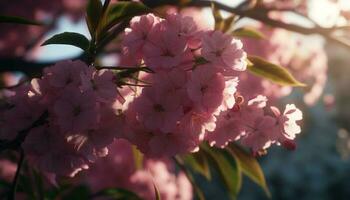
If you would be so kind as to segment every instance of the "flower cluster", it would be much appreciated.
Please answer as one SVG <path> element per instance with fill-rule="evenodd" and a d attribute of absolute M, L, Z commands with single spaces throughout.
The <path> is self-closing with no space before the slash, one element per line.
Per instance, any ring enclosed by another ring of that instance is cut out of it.
<path fill-rule="evenodd" d="M 301 119 L 301 112 L 291 104 L 283 114 L 278 114 L 271 116 L 265 115 L 263 108 L 266 104 L 267 98 L 260 96 L 243 104 L 242 98 L 238 98 L 237 86 L 239 81 L 237 74 L 245 74 L 246 64 L 246 54 L 243 50 L 243 45 L 241 41 L 219 31 L 207 31 L 199 30 L 191 18 L 173 14 L 168 15 L 166 19 L 162 19 L 150 14 L 132 19 L 130 28 L 125 31 L 123 42 L 123 48 L 126 59 L 137 60 L 139 65 L 143 64 L 156 72 L 145 79 L 153 84 L 148 87 L 143 88 L 128 105 L 125 111 L 125 133 L 123 137 L 127 139 L 147 155 L 156 157 L 163 156 L 169 156 L 198 150 L 201 142 L 208 140 L 212 144 L 223 147 L 229 142 L 242 138 L 242 143 L 251 148 L 256 153 L 267 148 L 273 143 L 286 143 L 290 144 L 295 134 L 301 130 L 284 131 L 294 124 L 293 128 L 300 129 L 295 121 Z M 295 114 L 299 117 L 286 117 Z M 239 91 L 240 94 L 249 91 Z"/>
<path fill-rule="evenodd" d="M 114 74 L 110 71 L 103 70 L 97 71 L 80 61 L 63 61 L 45 69 L 44 74 L 40 79 L 33 79 L 30 84 L 21 86 L 15 90 L 13 95 L 8 98 L 8 108 L 2 113 L 1 120 L 0 138 L 3 140 L 13 140 L 23 134 L 23 131 L 31 128 L 23 144 L 23 148 L 31 160 L 42 170 L 50 173 L 73 176 L 76 172 L 88 167 L 88 163 L 93 161 L 98 157 L 107 155 L 107 145 L 112 143 L 118 128 L 115 112 L 113 105 L 118 95 L 118 91 L 114 81 Z M 34 123 L 38 126 L 32 127 Z"/>
<path fill-rule="evenodd" d="M 282 114 L 278 108 L 271 106 L 270 109 L 274 115 L 269 115 L 263 112 L 268 99 L 264 96 L 257 96 L 257 97 L 248 101 L 237 104 L 235 108 L 221 113 L 218 117 L 218 122 L 215 131 L 207 135 L 209 141 L 211 145 L 215 145 L 219 147 L 225 147 L 229 142 L 233 141 L 240 140 L 242 144 L 252 149 L 254 154 L 264 153 L 264 150 L 274 144 L 281 144 L 288 149 L 295 149 L 295 144 L 292 140 L 294 139 L 296 134 L 300 133 L 300 126 L 295 122 L 302 119 L 302 113 L 292 104 L 287 104 L 285 110 Z"/>
<path fill-rule="evenodd" d="M 148 157 L 153 158 L 167 157 L 197 151 L 201 143 L 205 141 L 222 148 L 232 141 L 238 140 L 244 145 L 250 148 L 254 154 L 258 154 L 273 144 L 280 144 L 292 150 L 295 146 L 293 140 L 300 131 L 297 121 L 302 120 L 302 112 L 292 104 L 288 104 L 283 114 L 273 106 L 267 109 L 267 97 L 260 95 L 247 98 L 244 94 L 250 90 L 238 88 L 241 83 L 249 85 L 249 81 L 240 78 L 245 72 L 247 65 L 247 57 L 241 41 L 219 31 L 199 29 L 191 17 L 186 17 L 176 14 L 170 14 L 164 19 L 149 14 L 133 18 L 122 39 L 123 58 L 121 60 L 131 66 L 123 69 L 134 71 L 130 73 L 125 73 L 119 69 L 105 70 L 97 70 L 79 61 L 64 61 L 45 69 L 41 79 L 33 79 L 30 84 L 16 88 L 13 95 L 8 98 L 9 106 L 0 116 L 0 139 L 11 141 L 26 136 L 22 146 L 31 161 L 42 170 L 53 174 L 74 176 L 78 171 L 88 168 L 90 163 L 101 157 L 106 156 L 108 152 L 107 146 L 116 139 L 126 139 Z M 130 80 L 135 81 L 131 85 Z"/>

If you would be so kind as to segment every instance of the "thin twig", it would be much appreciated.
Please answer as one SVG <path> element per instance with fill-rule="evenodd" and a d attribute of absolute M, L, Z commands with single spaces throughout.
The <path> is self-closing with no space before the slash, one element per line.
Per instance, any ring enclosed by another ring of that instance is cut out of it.
<path fill-rule="evenodd" d="M 12 183 L 11 189 L 8 197 L 8 200 L 15 200 L 16 198 L 16 193 L 19 180 L 19 178 L 22 166 L 23 166 L 24 160 L 24 152 L 22 148 L 20 148 L 19 153 L 20 151 L 20 156 L 17 167 L 16 173 L 14 179 Z"/>

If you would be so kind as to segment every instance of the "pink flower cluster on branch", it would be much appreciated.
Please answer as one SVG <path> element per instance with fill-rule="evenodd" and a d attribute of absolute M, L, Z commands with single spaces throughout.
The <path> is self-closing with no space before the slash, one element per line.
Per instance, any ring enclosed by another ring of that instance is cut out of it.
<path fill-rule="evenodd" d="M 283 114 L 267 115 L 264 111 L 267 99 L 261 95 L 244 103 L 241 98 L 237 101 L 237 87 L 240 81 L 236 74 L 245 74 L 247 56 L 243 49 L 243 45 L 241 41 L 219 31 L 205 31 L 197 29 L 196 25 L 191 17 L 182 17 L 176 14 L 169 14 L 165 20 L 150 14 L 134 18 L 131 22 L 131 26 L 125 32 L 123 39 L 123 47 L 125 58 L 137 58 L 139 66 L 143 64 L 155 71 L 148 79 L 154 84 L 143 89 L 128 106 L 125 112 L 126 132 L 123 136 L 138 147 L 146 155 L 155 157 L 168 156 L 197 151 L 200 143 L 207 140 L 213 145 L 224 147 L 231 141 L 241 139 L 242 144 L 248 146 L 255 153 L 264 150 L 274 143 L 279 144 L 289 143 L 289 147 L 293 145 L 294 135 L 300 132 L 299 126 L 294 122 L 301 119 L 301 112 L 297 108 L 287 109 L 285 113 L 290 112 L 300 114 L 300 118 L 291 118 L 287 123 L 279 119 L 287 117 Z M 283 129 L 288 129 L 289 124 L 296 124 L 292 128 L 299 129 L 290 132 Z M 242 90 L 238 92 L 242 94 L 250 92 Z"/>
<path fill-rule="evenodd" d="M 106 146 L 113 142 L 114 138 L 118 132 L 118 126 L 116 122 L 116 117 L 113 105 L 117 98 L 118 92 L 117 87 L 114 82 L 114 76 L 112 72 L 104 70 L 97 71 L 80 61 L 63 61 L 45 69 L 44 74 L 40 79 L 33 79 L 30 84 L 24 85 L 14 91 L 14 94 L 8 98 L 9 108 L 4 111 L 1 120 L 0 138 L 3 140 L 14 140 L 19 132 L 31 126 L 44 112 L 48 112 L 48 117 L 42 125 L 31 129 L 28 134 L 22 146 L 30 160 L 38 166 L 43 171 L 55 174 L 72 176 L 82 169 L 87 169 L 90 162 L 92 162 L 98 157 L 106 156 L 108 152 Z"/>
<path fill-rule="evenodd" d="M 241 80 L 240 76 L 246 74 L 247 56 L 241 41 L 219 31 L 210 30 L 206 31 L 198 29 L 196 24 L 191 17 L 186 17 L 176 14 L 170 14 L 164 19 L 149 14 L 133 18 L 122 39 L 123 61 L 129 65 L 133 73 L 128 73 L 128 68 L 109 70 L 97 70 L 79 61 L 63 61 L 45 69 L 42 78 L 34 79 L 28 84 L 15 89 L 13 94 L 8 98 L 8 106 L 0 117 L 0 140 L 15 140 L 20 132 L 31 127 L 44 113 L 48 113 L 47 119 L 39 125 L 31 128 L 22 146 L 30 161 L 43 171 L 59 175 L 74 176 L 79 170 L 86 169 L 98 158 L 108 155 L 108 146 L 116 139 L 125 139 L 134 145 L 149 158 L 161 158 L 198 151 L 201 143 L 207 141 L 211 144 L 223 148 L 230 142 L 237 141 L 251 149 L 254 154 L 258 154 L 274 144 L 280 144 L 292 150 L 295 146 L 293 140 L 300 131 L 297 121 L 302 120 L 302 112 L 292 104 L 288 104 L 282 114 L 275 106 L 268 109 L 266 97 L 258 94 L 253 97 L 246 98 L 244 94 L 249 93 L 249 89 L 238 89 L 241 83 L 249 84 L 249 80 Z M 139 70 L 145 68 L 149 69 L 150 73 Z M 132 84 L 127 83 L 132 80 Z"/>

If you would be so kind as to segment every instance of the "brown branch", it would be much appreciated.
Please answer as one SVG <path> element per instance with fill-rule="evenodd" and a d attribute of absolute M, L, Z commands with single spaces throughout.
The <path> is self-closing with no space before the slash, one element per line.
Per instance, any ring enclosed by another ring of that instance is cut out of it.
<path fill-rule="evenodd" d="M 268 16 L 268 12 L 264 9 L 260 7 L 256 7 L 249 10 L 242 10 L 236 7 L 231 7 L 220 3 L 216 3 L 217 7 L 222 10 L 228 11 L 237 15 L 250 18 L 271 26 L 285 29 L 291 31 L 299 33 L 304 35 L 308 35 L 317 34 L 322 36 L 328 40 L 334 42 L 338 44 L 346 47 L 350 49 L 350 43 L 346 41 L 340 39 L 332 35 L 334 30 L 338 30 L 336 27 L 331 29 L 329 28 L 318 27 L 318 26 L 311 28 L 304 27 L 299 25 L 286 23 L 285 22 L 273 19 Z M 192 0 L 187 6 L 204 7 L 210 7 L 212 2 L 198 0 Z"/>

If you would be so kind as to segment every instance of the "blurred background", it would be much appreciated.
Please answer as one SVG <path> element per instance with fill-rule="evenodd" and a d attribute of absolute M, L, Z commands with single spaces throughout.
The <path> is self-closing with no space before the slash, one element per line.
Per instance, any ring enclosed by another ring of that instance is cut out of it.
<path fill-rule="evenodd" d="M 303 89 L 275 88 L 270 85 L 262 87 L 265 93 L 270 95 L 272 101 L 283 104 L 294 102 L 303 110 L 304 116 L 302 134 L 297 137 L 297 148 L 293 152 L 277 147 L 269 149 L 268 155 L 259 158 L 272 194 L 272 199 L 280 200 L 327 200 L 336 199 L 345 200 L 350 198 L 350 84 L 350 49 L 338 44 L 332 43 L 317 35 L 306 36 L 279 29 L 268 29 L 250 19 L 244 19 L 236 26 L 242 26 L 248 24 L 255 26 L 267 36 L 265 41 L 257 43 L 249 39 L 244 38 L 248 53 L 257 54 L 289 68 L 298 79 L 308 84 L 309 88 Z M 17 15 L 46 22 L 47 26 L 40 27 L 0 24 L 0 57 L 1 87 L 10 87 L 30 75 L 35 74 L 45 66 L 63 59 L 79 58 L 83 52 L 75 47 L 60 45 L 54 45 L 39 47 L 41 43 L 55 34 L 66 31 L 83 33 L 87 38 L 89 36 L 84 17 L 85 0 L 0 0 L 0 15 Z M 311 27 L 310 21 L 323 27 L 348 26 L 350 0 L 328 0 L 288 1 L 282 0 L 278 1 L 266 0 L 265 4 L 284 10 L 283 14 L 277 13 L 272 16 L 289 23 L 294 23 L 304 27 Z M 260 188 L 245 177 L 239 199 L 268 199 L 261 188 Z M 180 10 L 185 14 L 194 16 L 203 27 L 212 27 L 214 23 L 210 8 L 201 10 L 197 9 Z M 119 60 L 118 49 L 111 47 L 104 52 L 99 58 L 101 62 L 107 65 L 116 65 Z M 208 199 L 217 199 L 223 191 L 218 184 L 204 185 Z M 231 6 L 241 4 L 241 0 L 216 1 Z M 166 10 L 178 10 L 173 7 L 167 7 Z M 296 10 L 304 15 L 294 14 Z M 228 13 L 222 12 L 223 16 L 228 16 Z M 270 44 L 269 48 L 262 49 Z"/>

